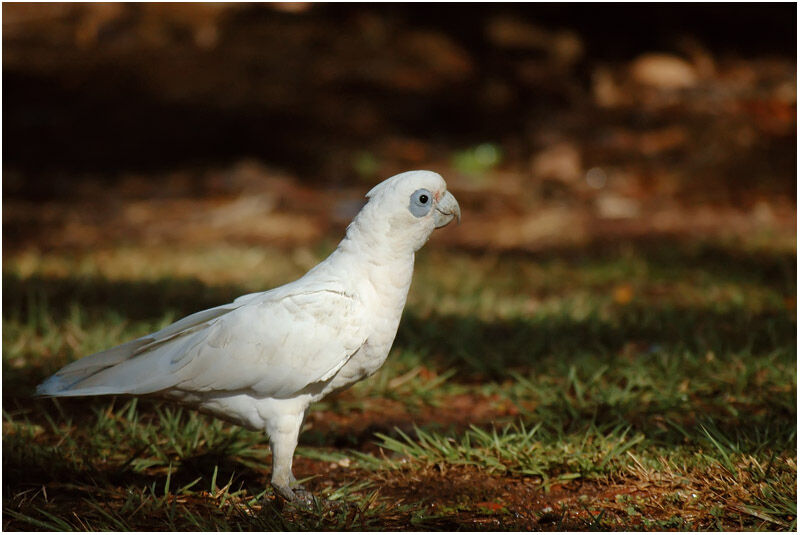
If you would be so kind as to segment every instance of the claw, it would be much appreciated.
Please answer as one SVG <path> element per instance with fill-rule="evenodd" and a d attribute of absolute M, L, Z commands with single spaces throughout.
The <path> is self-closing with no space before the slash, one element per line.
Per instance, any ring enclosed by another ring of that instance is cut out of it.
<path fill-rule="evenodd" d="M 316 498 L 311 492 L 306 490 L 302 488 L 297 488 L 294 490 L 295 500 L 291 503 L 295 506 L 305 510 L 313 510 L 316 504 Z"/>
<path fill-rule="evenodd" d="M 314 495 L 299 485 L 295 486 L 294 489 L 288 486 L 280 485 L 273 483 L 272 485 L 278 497 L 287 503 L 297 508 L 305 510 L 313 510 L 316 501 Z"/>

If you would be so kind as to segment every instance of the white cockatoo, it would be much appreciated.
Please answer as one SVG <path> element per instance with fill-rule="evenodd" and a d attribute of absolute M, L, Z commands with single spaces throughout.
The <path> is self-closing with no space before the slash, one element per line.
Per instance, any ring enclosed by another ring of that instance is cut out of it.
<path fill-rule="evenodd" d="M 346 230 L 345 237 L 328 257 L 296 281 L 268 291 L 241 296 L 231 303 L 192 314 L 159 331 L 70 363 L 37 387 L 38 396 L 132 395 L 165 398 L 267 434 L 274 459 L 271 483 L 277 494 L 290 501 L 307 502 L 311 497 L 298 486 L 291 469 L 298 436 L 310 404 L 335 391 L 341 390 L 374 373 L 384 363 L 395 337 L 411 283 L 415 254 L 427 241 L 433 230 L 460 218 L 460 207 L 439 174 L 428 171 L 410 171 L 386 179 L 367 193 L 368 200 Z"/>

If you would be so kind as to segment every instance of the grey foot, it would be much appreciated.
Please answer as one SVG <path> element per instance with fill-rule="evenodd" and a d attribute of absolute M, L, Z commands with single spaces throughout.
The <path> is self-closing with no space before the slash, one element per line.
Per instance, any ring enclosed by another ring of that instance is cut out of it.
<path fill-rule="evenodd" d="M 279 498 L 295 507 L 300 509 L 311 510 L 314 508 L 315 503 L 315 499 L 312 493 L 308 491 L 299 485 L 295 485 L 294 488 L 287 485 L 280 485 L 273 483 L 272 486 Z"/>

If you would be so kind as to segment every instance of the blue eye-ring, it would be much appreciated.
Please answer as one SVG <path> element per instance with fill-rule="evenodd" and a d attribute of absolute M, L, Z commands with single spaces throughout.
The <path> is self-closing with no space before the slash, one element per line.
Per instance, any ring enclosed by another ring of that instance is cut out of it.
<path fill-rule="evenodd" d="M 422 217 L 426 215 L 430 212 L 432 203 L 431 204 L 432 197 L 431 193 L 426 189 L 418 189 L 411 195 L 409 207 L 409 211 L 416 217 Z"/>

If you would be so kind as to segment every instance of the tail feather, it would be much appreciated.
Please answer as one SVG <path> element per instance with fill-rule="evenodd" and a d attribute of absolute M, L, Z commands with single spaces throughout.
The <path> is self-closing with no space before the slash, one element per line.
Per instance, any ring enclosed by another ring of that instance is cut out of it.
<path fill-rule="evenodd" d="M 175 371 L 173 363 L 196 343 L 190 335 L 204 328 L 215 319 L 242 305 L 241 298 L 234 303 L 198 312 L 180 320 L 157 332 L 83 358 L 69 364 L 36 387 L 36 396 L 55 396 L 59 397 L 116 394 L 148 394 L 169 388 L 175 384 Z"/>
<path fill-rule="evenodd" d="M 70 390 L 73 386 L 85 379 L 103 370 L 121 363 L 131 358 L 138 349 L 151 341 L 150 337 L 143 337 L 91 355 L 78 360 L 67 365 L 36 387 L 36 396 L 68 396 L 83 395 Z"/>

